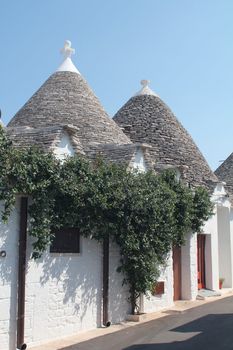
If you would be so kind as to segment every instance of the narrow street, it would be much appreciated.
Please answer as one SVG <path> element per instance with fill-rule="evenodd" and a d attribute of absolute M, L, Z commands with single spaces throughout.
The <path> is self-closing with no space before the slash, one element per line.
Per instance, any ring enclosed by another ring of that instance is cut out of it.
<path fill-rule="evenodd" d="M 233 296 L 209 303 L 199 307 L 188 310 L 181 314 L 174 314 L 158 319 L 107 335 L 96 338 L 71 346 L 59 349 L 63 350 L 154 350 L 233 350 Z"/>

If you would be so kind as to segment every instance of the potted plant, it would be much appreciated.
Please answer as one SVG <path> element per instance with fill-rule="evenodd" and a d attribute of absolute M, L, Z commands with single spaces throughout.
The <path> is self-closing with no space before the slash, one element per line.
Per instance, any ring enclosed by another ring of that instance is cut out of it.
<path fill-rule="evenodd" d="M 219 278 L 219 289 L 222 289 L 223 284 L 224 280 L 224 278 Z"/>

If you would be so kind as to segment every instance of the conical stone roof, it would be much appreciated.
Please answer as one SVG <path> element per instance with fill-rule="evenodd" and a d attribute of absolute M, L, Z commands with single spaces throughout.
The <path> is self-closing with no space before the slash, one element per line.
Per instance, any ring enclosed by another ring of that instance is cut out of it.
<path fill-rule="evenodd" d="M 145 86 L 145 81 L 141 81 L 143 86 L 142 90 L 130 99 L 116 114 L 113 119 L 124 131 L 127 136 L 135 143 L 146 143 L 152 146 L 151 150 L 155 162 L 158 168 L 166 165 L 170 165 L 182 169 L 182 174 L 186 179 L 187 182 L 195 186 L 200 185 L 204 185 L 208 187 L 212 187 L 214 183 L 218 181 L 216 177 L 208 165 L 205 159 L 188 133 L 177 119 L 168 106 L 150 89 Z"/>
<path fill-rule="evenodd" d="M 70 57 L 66 57 L 63 63 L 55 73 L 51 75 L 48 79 L 21 109 L 15 115 L 8 125 L 10 127 L 20 127 L 25 126 L 35 128 L 47 127 L 62 124 L 68 124 L 77 127 L 77 136 L 83 145 L 84 149 L 91 142 L 105 144 L 105 143 L 126 144 L 131 143 L 127 136 L 123 132 L 107 114 L 104 110 L 99 101 L 85 80 L 78 71 L 71 61 Z"/>

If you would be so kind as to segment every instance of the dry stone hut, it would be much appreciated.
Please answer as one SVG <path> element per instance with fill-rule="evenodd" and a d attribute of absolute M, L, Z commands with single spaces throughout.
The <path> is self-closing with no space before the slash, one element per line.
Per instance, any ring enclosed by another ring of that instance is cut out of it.
<path fill-rule="evenodd" d="M 36 262 L 31 260 L 32 242 L 29 237 L 27 244 L 27 264 L 25 296 L 25 342 L 30 345 L 41 344 L 49 340 L 76 334 L 82 331 L 98 327 L 109 320 L 114 323 L 124 320 L 130 310 L 127 287 L 122 287 L 122 277 L 116 270 L 119 259 L 118 248 L 111 243 L 109 250 L 109 282 L 108 305 L 106 296 L 103 296 L 103 247 L 95 241 L 79 236 L 78 248 L 73 242 L 74 238 L 64 234 L 61 238 L 70 237 L 67 243 L 70 247 L 69 252 L 48 249 L 40 260 Z M 72 49 L 71 44 L 68 40 L 63 48 L 64 60 L 61 65 L 15 115 L 9 123 L 6 130 L 14 145 L 23 148 L 34 144 L 46 151 L 51 149 L 60 160 L 77 153 L 92 159 L 99 153 L 108 161 L 127 163 L 131 167 L 136 167 L 143 170 L 145 166 L 152 167 L 147 145 L 133 144 L 114 121 L 107 114 L 88 84 L 74 65 L 71 59 Z M 22 207 L 20 197 L 7 225 L 0 222 L 0 250 L 7 254 L 0 259 L 0 301 L 1 305 L 0 322 L 0 332 L 1 336 L 0 349 L 15 349 L 16 335 L 19 331 L 17 324 L 18 274 L 18 246 Z M 108 306 L 108 315 L 106 311 Z"/>
<path fill-rule="evenodd" d="M 161 290 L 159 294 L 140 298 L 140 311 L 151 312 L 173 305 L 174 299 L 195 299 L 198 293 L 198 288 L 204 287 L 217 290 L 219 277 L 225 277 L 225 287 L 232 287 L 232 266 L 225 259 L 231 259 L 231 245 L 222 253 L 230 239 L 229 203 L 223 185 L 212 172 L 191 138 L 162 100 L 152 91 L 144 80 L 142 90 L 122 107 L 113 120 L 109 118 L 95 95 L 71 60 L 72 48 L 68 40 L 63 48 L 64 60 L 61 65 L 15 115 L 5 129 L 16 147 L 36 145 L 45 150 L 52 150 L 59 159 L 78 153 L 92 159 L 99 153 L 108 161 L 128 164 L 129 167 L 138 168 L 142 171 L 152 168 L 157 171 L 167 167 L 174 167 L 183 180 L 192 186 L 205 185 L 213 192 L 212 198 L 215 203 L 215 215 L 206 224 L 201 233 L 190 233 L 186 244 L 181 250 L 177 249 L 170 256 L 167 267 L 161 272 L 160 281 Z M 106 309 L 108 308 L 108 320 L 114 323 L 124 320 L 130 310 L 127 286 L 122 287 L 122 275 L 116 272 L 119 258 L 118 248 L 114 244 L 110 244 L 109 259 L 109 284 L 108 301 L 103 292 L 106 288 L 106 269 L 102 263 L 106 256 L 102 246 L 95 241 L 78 236 L 78 246 L 72 243 L 74 238 L 71 231 L 68 236 L 71 243 L 69 252 L 49 248 L 38 262 L 31 261 L 32 242 L 30 237 L 27 242 L 27 263 L 25 293 L 25 342 L 30 345 L 42 344 L 50 340 L 57 339 L 101 326 L 106 320 Z M 0 302 L 1 306 L 0 319 L 0 350 L 14 350 L 19 330 L 17 326 L 18 274 L 18 246 L 22 216 L 22 203 L 19 198 L 7 226 L 0 221 Z"/>
<path fill-rule="evenodd" d="M 232 257 L 232 247 L 230 231 L 230 203 L 223 185 L 211 170 L 203 156 L 191 137 L 161 98 L 150 89 L 148 81 L 142 80 L 142 89 L 126 102 L 113 118 L 116 123 L 121 127 L 132 142 L 145 142 L 151 146 L 148 151 L 155 165 L 155 169 L 159 170 L 167 167 L 173 167 L 185 182 L 190 186 L 205 186 L 212 194 L 212 199 L 215 204 L 215 214 L 206 224 L 201 232 L 191 233 L 184 247 L 173 250 L 173 257 L 170 261 L 170 267 L 173 271 L 173 286 L 166 292 L 172 294 L 171 298 L 178 299 L 192 299 L 196 297 L 200 289 L 207 288 L 213 290 L 219 290 L 219 278 L 224 278 L 226 287 L 233 287 L 233 272 Z M 146 299 L 143 307 L 147 312 L 147 307 L 150 301 Z"/>
<path fill-rule="evenodd" d="M 107 114 L 87 83 L 73 64 L 70 57 L 73 50 L 67 41 L 64 48 L 64 61 L 58 69 L 26 103 L 8 124 L 6 131 L 16 147 L 22 147 L 36 145 L 45 150 L 53 150 L 59 159 L 75 153 L 93 157 L 96 151 L 101 152 L 107 156 L 109 152 L 105 147 L 109 147 L 117 153 L 127 155 L 127 161 L 133 165 L 137 148 Z M 94 241 L 79 237 L 78 250 L 73 250 L 71 238 L 71 253 L 63 252 L 59 253 L 47 251 L 39 261 L 35 262 L 30 259 L 32 242 L 28 239 L 27 248 L 26 296 L 25 315 L 25 342 L 29 344 L 39 344 L 52 339 L 56 339 L 101 326 L 103 322 L 102 311 L 103 266 L 102 261 L 103 257 L 102 246 Z M 15 349 L 17 325 L 17 282 L 18 248 L 20 217 L 20 203 L 19 200 L 7 226 L 0 222 L 0 250 L 6 252 L 6 257 L 0 260 L 0 300 L 1 304 L 0 323 L 0 332 L 1 336 L 0 349 Z M 129 310 L 127 298 L 127 290 L 122 287 L 122 276 L 116 272 L 119 257 L 117 248 L 111 245 L 110 249 L 109 276 L 111 282 L 109 288 L 109 318 L 113 322 L 118 322 L 126 317 Z"/>
<path fill-rule="evenodd" d="M 133 143 L 148 143 L 151 147 L 150 152 L 153 156 L 156 168 L 170 166 L 175 167 L 181 171 L 187 182 L 194 186 L 197 185 L 212 186 L 218 182 L 217 178 L 211 170 L 200 151 L 193 141 L 191 137 L 174 115 L 170 109 L 148 86 L 148 81 L 144 80 L 142 82 L 143 88 L 125 104 L 116 114 L 113 119 L 123 130 Z"/>

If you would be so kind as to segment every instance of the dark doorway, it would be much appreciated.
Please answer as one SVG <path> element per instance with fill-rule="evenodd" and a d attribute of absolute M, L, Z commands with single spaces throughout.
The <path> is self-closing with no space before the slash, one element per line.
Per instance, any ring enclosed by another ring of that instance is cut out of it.
<path fill-rule="evenodd" d="M 180 300 L 181 298 L 181 257 L 181 247 L 173 247 L 173 277 L 174 295 L 174 301 L 176 300 Z"/>
<path fill-rule="evenodd" d="M 203 234 L 198 234 L 197 237 L 197 257 L 198 275 L 198 289 L 202 289 L 206 287 L 205 280 L 205 246 L 206 236 Z"/>

